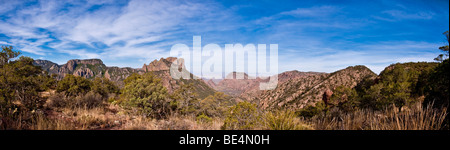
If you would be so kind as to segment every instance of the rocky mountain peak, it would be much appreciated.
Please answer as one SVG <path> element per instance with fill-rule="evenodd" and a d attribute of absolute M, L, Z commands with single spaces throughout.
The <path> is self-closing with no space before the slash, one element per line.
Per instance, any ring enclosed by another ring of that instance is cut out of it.
<path fill-rule="evenodd" d="M 177 58 L 175 57 L 169 57 L 165 58 L 161 58 L 158 60 L 154 60 L 150 63 L 147 66 L 145 63 L 141 69 L 142 70 L 146 72 L 155 71 L 161 71 L 170 70 L 170 67 L 173 62 L 177 60 Z"/>
<path fill-rule="evenodd" d="M 237 79 L 237 76 L 241 76 L 242 77 L 243 75 L 244 79 L 249 79 L 249 77 L 247 73 L 243 72 L 232 72 L 228 74 L 225 79 Z"/>

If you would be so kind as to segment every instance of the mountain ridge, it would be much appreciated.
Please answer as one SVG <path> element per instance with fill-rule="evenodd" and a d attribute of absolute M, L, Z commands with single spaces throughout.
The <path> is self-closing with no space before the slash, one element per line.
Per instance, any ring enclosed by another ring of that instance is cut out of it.
<path fill-rule="evenodd" d="M 313 105 L 322 99 L 322 93 L 327 90 L 332 90 L 338 86 L 345 86 L 354 87 L 360 81 L 368 76 L 373 77 L 378 76 L 365 66 L 351 66 L 331 73 L 315 72 L 303 72 L 296 70 L 288 71 L 277 74 L 278 78 L 278 85 L 276 89 L 268 91 L 259 90 L 259 84 L 262 82 L 267 82 L 267 80 L 259 77 L 249 77 L 249 74 L 243 73 L 244 79 L 236 79 L 236 75 L 241 74 L 240 72 L 232 72 L 227 75 L 228 78 L 219 80 L 203 79 L 175 80 L 170 76 L 170 65 L 178 59 L 174 57 L 168 57 L 154 60 L 148 64 L 144 64 L 141 68 L 136 68 L 126 67 L 122 68 L 116 67 L 107 67 L 101 59 L 86 59 L 82 60 L 78 59 L 69 60 L 66 64 L 60 65 L 47 60 L 35 60 L 34 64 L 41 67 L 50 74 L 57 74 L 59 79 L 63 78 L 67 74 L 71 74 L 88 78 L 105 77 L 120 84 L 125 78 L 134 73 L 142 74 L 148 72 L 152 72 L 162 79 L 163 86 L 167 88 L 170 93 L 183 84 L 192 84 L 196 92 L 203 98 L 213 94 L 218 91 L 234 97 L 238 101 L 252 101 L 258 103 L 263 109 L 271 109 L 279 107 L 288 107 L 296 109 L 300 109 L 308 105 Z M 189 73 L 191 77 L 195 76 L 191 73 Z"/>

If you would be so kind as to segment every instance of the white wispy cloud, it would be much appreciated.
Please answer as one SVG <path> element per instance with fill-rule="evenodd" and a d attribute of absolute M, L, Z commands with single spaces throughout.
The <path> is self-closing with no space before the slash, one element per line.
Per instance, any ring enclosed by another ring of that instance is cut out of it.
<path fill-rule="evenodd" d="M 283 15 L 289 15 L 297 17 L 321 17 L 334 14 L 340 10 L 340 8 L 333 6 L 313 6 L 315 7 L 303 8 L 296 8 L 298 9 L 282 12 L 279 14 Z"/>
<path fill-rule="evenodd" d="M 197 3 L 180 1 L 155 1 L 133 0 L 123 6 L 111 5 L 111 1 L 90 2 L 86 4 L 74 2 L 68 2 L 73 6 L 67 7 L 67 3 L 59 1 L 39 1 L 38 5 L 27 6 L 25 9 L 19 9 L 5 22 L 0 22 L 0 32 L 5 34 L 13 39 L 22 39 L 8 42 L 17 46 L 24 51 L 39 55 L 44 55 L 47 50 L 37 47 L 45 41 L 26 41 L 27 38 L 44 39 L 48 46 L 60 52 L 82 57 L 97 57 L 100 55 L 105 58 L 110 57 L 154 57 L 154 53 L 161 53 L 162 47 L 166 47 L 178 40 L 175 34 L 187 24 L 200 24 L 204 21 L 189 22 L 189 18 L 200 17 L 207 21 L 221 19 L 217 15 L 209 16 L 210 11 L 218 11 L 210 9 L 212 7 L 201 3 Z M 95 49 L 98 42 L 108 47 L 99 51 L 101 52 L 91 52 L 87 49 L 80 51 L 74 51 L 74 43 L 83 44 Z M 168 40 L 173 41 L 170 43 L 159 43 L 155 45 L 144 45 L 153 42 L 163 41 Z M 90 10 L 91 7 L 100 4 L 105 4 L 95 10 Z M 50 34 L 40 31 L 38 31 L 43 29 L 51 33 L 56 39 L 50 37 Z M 11 11 L 9 10 L 3 10 L 2 12 Z M 221 26 L 215 26 L 217 29 Z M 29 50 L 32 48 L 36 50 Z M 84 54 L 77 54 L 79 52 Z"/>
<path fill-rule="evenodd" d="M 431 12 L 427 12 L 421 11 L 412 13 L 408 13 L 404 11 L 398 10 L 386 10 L 388 11 L 384 11 L 381 13 L 387 14 L 391 16 L 395 19 L 427 19 L 425 20 L 431 19 L 434 15 L 435 14 Z"/>
<path fill-rule="evenodd" d="M 320 49 L 313 48 L 311 49 L 297 49 L 289 51 L 285 53 L 281 53 L 279 60 L 280 60 L 280 70 L 285 70 L 289 68 L 299 68 L 296 70 L 308 71 L 331 72 L 346 68 L 347 66 L 360 65 L 364 65 L 368 67 L 376 73 L 380 73 L 388 65 L 399 62 L 407 62 L 432 61 L 437 55 L 439 51 L 430 49 L 427 53 L 422 50 L 425 48 L 436 47 L 440 44 L 424 42 L 404 41 L 391 41 L 389 42 L 382 42 L 364 45 L 353 43 L 352 46 L 352 50 L 327 47 Z M 402 51 L 403 55 L 398 55 L 398 51 Z M 317 51 L 315 53 L 311 51 Z"/>
<path fill-rule="evenodd" d="M 390 21 L 389 23 L 406 20 L 414 20 L 427 21 L 435 19 L 439 13 L 424 10 L 416 11 L 408 10 L 409 7 L 399 5 L 392 8 L 384 8 L 376 12 L 366 12 L 368 17 L 361 15 L 348 15 L 356 12 L 349 12 L 348 8 L 326 4 L 294 6 L 282 11 L 276 11 L 272 14 L 260 15 L 253 18 L 244 16 L 238 12 L 249 7 L 239 5 L 228 7 L 214 1 L 205 1 L 157 0 L 151 1 L 141 0 L 119 1 L 110 0 L 88 1 L 63 1 L 41 0 L 29 5 L 27 1 L 18 1 L 0 0 L 0 5 L 9 7 L 0 7 L 0 34 L 9 37 L 1 39 L 0 44 L 7 45 L 12 45 L 25 52 L 44 57 L 54 52 L 69 55 L 74 58 L 99 58 L 119 66 L 126 66 L 147 63 L 153 59 L 169 56 L 168 52 L 172 45 L 179 43 L 190 45 L 192 41 L 192 36 L 200 34 L 203 38 L 203 46 L 211 42 L 222 43 L 232 43 L 279 44 L 280 56 L 280 71 L 293 70 L 331 72 L 350 65 L 367 65 L 376 72 L 380 72 L 385 66 L 391 63 L 409 61 L 431 61 L 435 54 L 434 48 L 441 45 L 428 41 L 381 39 L 386 36 L 381 33 L 367 32 L 367 30 L 376 31 L 382 26 L 379 22 Z M 372 42 L 358 41 L 365 38 L 377 40 Z M 409 30 L 404 33 L 414 33 Z M 120 60 L 117 64 L 113 60 Z"/>

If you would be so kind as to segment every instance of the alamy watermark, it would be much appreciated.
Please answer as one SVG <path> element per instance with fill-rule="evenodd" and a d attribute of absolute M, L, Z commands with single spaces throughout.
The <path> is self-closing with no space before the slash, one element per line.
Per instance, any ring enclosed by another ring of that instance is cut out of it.
<path fill-rule="evenodd" d="M 191 50 L 189 46 L 182 44 L 177 44 L 173 45 L 170 51 L 170 56 L 179 58 L 173 62 L 170 68 L 171 77 L 175 79 L 197 79 L 201 78 L 216 79 L 244 79 L 244 72 L 248 74 L 248 79 L 256 79 L 257 77 L 266 82 L 260 82 L 260 90 L 271 90 L 276 88 L 278 83 L 278 44 L 269 44 L 269 51 L 266 44 L 257 44 L 259 45 L 249 44 L 243 45 L 238 43 L 236 44 L 225 44 L 223 48 L 218 45 L 213 43 L 207 44 L 202 47 L 201 36 L 193 36 L 193 45 Z M 226 74 L 236 72 L 235 76 L 226 76 Z M 190 73 L 194 74 L 196 76 L 191 77 Z"/>

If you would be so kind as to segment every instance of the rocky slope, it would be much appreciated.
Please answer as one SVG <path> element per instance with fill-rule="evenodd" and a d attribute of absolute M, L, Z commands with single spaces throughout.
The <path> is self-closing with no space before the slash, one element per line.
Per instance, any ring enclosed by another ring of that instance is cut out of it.
<path fill-rule="evenodd" d="M 219 82 L 210 80 L 206 80 L 206 83 L 218 91 L 223 92 L 234 97 L 238 100 L 257 102 L 262 109 L 271 109 L 283 107 L 291 108 L 295 110 L 300 109 L 308 105 L 315 105 L 315 103 L 322 100 L 323 93 L 326 91 L 333 91 L 336 87 L 341 86 L 354 87 L 365 78 L 375 78 L 377 75 L 365 66 L 354 66 L 331 73 L 308 72 L 290 71 L 278 74 L 278 85 L 276 89 L 264 91 L 259 90 L 259 84 L 266 81 L 259 78 L 253 79 L 249 79 L 248 75 L 244 73 L 244 79 L 235 79 L 236 74 L 240 74 L 235 72 L 229 74 L 228 76 L 233 76 L 233 79 L 224 79 Z"/>
<path fill-rule="evenodd" d="M 275 90 L 266 91 L 262 91 L 260 95 L 249 100 L 257 102 L 263 109 L 271 109 L 283 107 L 292 109 L 297 110 L 302 108 L 308 105 L 315 105 L 315 103 L 321 101 L 323 95 L 325 91 L 329 90 L 333 91 L 338 86 L 354 87 L 365 78 L 375 78 L 376 74 L 371 71 L 371 70 L 364 66 L 353 66 L 342 70 L 337 71 L 333 73 L 320 73 L 312 74 L 301 76 L 279 83 Z"/>
<path fill-rule="evenodd" d="M 250 100 L 254 98 L 259 96 L 262 92 L 259 88 L 260 82 L 267 82 L 267 79 L 262 79 L 258 77 L 249 79 L 248 74 L 234 72 L 227 75 L 227 77 L 232 77 L 232 79 L 224 79 L 219 81 L 207 80 L 206 81 L 208 85 L 216 90 L 235 97 L 242 100 Z M 292 79 L 320 74 L 324 73 L 312 72 L 301 72 L 294 70 L 296 71 L 291 71 L 285 72 L 278 74 L 278 84 L 281 84 Z M 236 79 L 236 74 L 244 74 L 244 79 Z"/>

